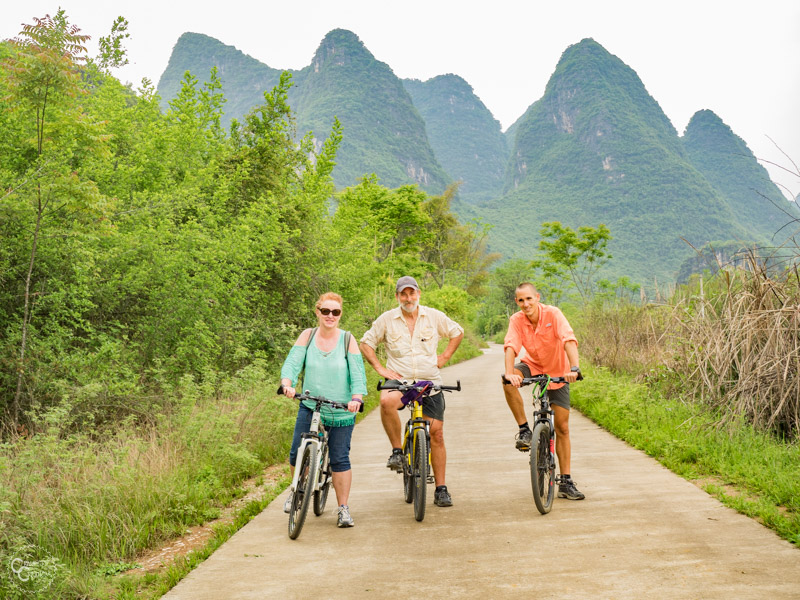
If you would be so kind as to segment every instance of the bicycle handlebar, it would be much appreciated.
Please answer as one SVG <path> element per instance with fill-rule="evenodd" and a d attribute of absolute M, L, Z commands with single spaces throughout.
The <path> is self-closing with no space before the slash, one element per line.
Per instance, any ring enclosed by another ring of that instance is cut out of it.
<path fill-rule="evenodd" d="M 335 408 L 348 410 L 348 404 L 333 401 L 328 399 L 323 396 L 313 396 L 307 391 L 295 395 L 293 400 L 300 402 L 304 400 L 309 400 L 321 404 L 325 404 Z M 277 391 L 278 395 L 284 395 L 284 388 L 281 384 Z M 363 412 L 364 408 L 364 402 L 362 401 L 359 408 L 359 412 Z"/>
<path fill-rule="evenodd" d="M 548 383 L 548 381 L 552 383 L 569 383 L 564 377 L 550 377 L 545 374 L 542 375 L 538 375 L 527 378 L 523 378 L 520 385 L 524 386 L 536 383 Z M 505 376 L 505 374 L 501 374 L 501 379 L 504 384 L 509 384 L 510 382 Z M 579 373 L 577 381 L 583 380 L 583 376 Z"/>
<path fill-rule="evenodd" d="M 386 380 L 382 383 L 380 379 L 377 386 L 377 390 L 392 390 L 400 392 L 406 392 L 412 390 L 420 390 L 424 389 L 424 385 L 417 385 L 417 382 L 409 383 L 405 383 L 395 380 Z M 432 386 L 427 388 L 428 393 L 443 391 L 461 391 L 460 380 L 457 380 L 457 384 L 454 386 L 449 386 L 441 384 L 435 384 Z"/>

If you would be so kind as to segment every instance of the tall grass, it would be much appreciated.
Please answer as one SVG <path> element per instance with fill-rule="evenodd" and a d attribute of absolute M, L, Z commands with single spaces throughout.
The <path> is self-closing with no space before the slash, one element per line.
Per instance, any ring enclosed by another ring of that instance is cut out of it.
<path fill-rule="evenodd" d="M 219 515 L 220 509 L 239 493 L 237 485 L 267 464 L 286 459 L 297 407 L 274 396 L 275 383 L 262 378 L 253 370 L 211 395 L 186 380 L 180 391 L 181 402 L 172 415 L 159 417 L 154 425 L 143 428 L 127 423 L 105 432 L 94 431 L 63 433 L 70 429 L 60 426 L 63 414 L 40 415 L 39 434 L 4 444 L 0 453 L 0 562 L 4 569 L 16 559 L 27 560 L 41 572 L 45 560 L 53 560 L 53 578 L 41 597 L 93 597 L 91 590 L 103 588 L 104 566 L 130 562 L 141 552 Z M 29 597 L 42 582 L 30 582 L 27 590 L 18 577 L 0 578 L 0 598 Z"/>
<path fill-rule="evenodd" d="M 674 393 L 704 406 L 716 415 L 720 425 L 741 421 L 788 439 L 800 439 L 800 290 L 798 274 L 793 269 L 771 276 L 753 260 L 749 269 L 724 269 L 711 278 L 698 279 L 678 290 L 667 303 L 660 305 L 597 305 L 589 308 L 581 321 L 582 353 L 596 365 L 605 366 L 615 371 L 634 374 L 642 381 L 656 382 L 667 395 Z"/>

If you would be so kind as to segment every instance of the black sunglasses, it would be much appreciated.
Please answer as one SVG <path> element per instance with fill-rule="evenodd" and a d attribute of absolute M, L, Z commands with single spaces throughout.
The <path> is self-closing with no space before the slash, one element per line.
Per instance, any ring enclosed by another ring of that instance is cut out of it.
<path fill-rule="evenodd" d="M 339 309 L 318 308 L 318 309 L 322 315 L 326 316 L 330 314 L 331 314 L 336 317 L 340 316 L 342 311 Z"/>

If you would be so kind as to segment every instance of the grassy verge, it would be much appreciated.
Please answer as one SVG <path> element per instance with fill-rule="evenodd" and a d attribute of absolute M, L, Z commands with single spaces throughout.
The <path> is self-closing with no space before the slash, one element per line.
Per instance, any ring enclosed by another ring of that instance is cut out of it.
<path fill-rule="evenodd" d="M 605 368 L 588 369 L 586 380 L 573 388 L 573 405 L 584 414 L 615 435 L 645 452 L 682 477 L 694 481 L 725 504 L 763 523 L 794 544 L 800 545 L 800 446 L 783 442 L 741 423 L 718 426 L 714 416 L 701 410 L 695 405 L 663 397 L 645 385 L 635 383 L 631 377 L 609 373 Z"/>
<path fill-rule="evenodd" d="M 0 598 L 93 598 L 118 597 L 121 590 L 108 591 L 112 575 L 129 568 L 143 551 L 154 547 L 220 515 L 221 509 L 243 494 L 242 483 L 270 464 L 284 462 L 294 424 L 295 406 L 274 396 L 275 384 L 255 368 L 213 392 L 185 381 L 173 414 L 156 416 L 151 426 L 121 424 L 112 431 L 79 431 L 64 427 L 64 414 L 42 415 L 37 435 L 1 446 L 0 455 Z"/>

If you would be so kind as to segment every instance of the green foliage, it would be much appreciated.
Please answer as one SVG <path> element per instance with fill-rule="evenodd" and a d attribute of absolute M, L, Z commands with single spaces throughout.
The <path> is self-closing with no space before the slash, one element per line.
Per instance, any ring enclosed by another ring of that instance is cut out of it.
<path fill-rule="evenodd" d="M 99 46 L 100 52 L 98 63 L 101 69 L 106 70 L 113 68 L 118 68 L 128 64 L 127 52 L 123 46 L 123 42 L 131 35 L 127 32 L 129 23 L 124 17 L 121 16 L 114 20 L 109 36 L 99 37 Z"/>
<path fill-rule="evenodd" d="M 533 261 L 533 267 L 541 271 L 547 282 L 561 278 L 563 282 L 565 273 L 585 304 L 594 294 L 596 285 L 594 279 L 597 273 L 612 257 L 605 251 L 611 237 L 609 229 L 602 223 L 596 228 L 585 226 L 579 227 L 577 232 L 568 226 L 564 226 L 559 222 L 543 223 L 540 233 L 539 249 L 541 258 Z M 549 288 L 556 288 L 551 283 Z"/>
<path fill-rule="evenodd" d="M 450 186 L 442 195 L 428 198 L 423 205 L 423 209 L 429 218 L 427 225 L 427 235 L 422 239 L 421 256 L 422 260 L 429 264 L 429 275 L 440 288 L 447 283 L 461 285 L 472 295 L 479 296 L 485 293 L 484 285 L 489 277 L 489 267 L 500 258 L 499 254 L 488 252 L 487 239 L 491 227 L 477 220 L 463 226 L 451 209 L 451 204 L 456 191 L 456 186 Z"/>
<path fill-rule="evenodd" d="M 515 290 L 520 283 L 530 281 L 534 278 L 534 270 L 530 261 L 519 259 L 511 259 L 496 267 L 491 276 L 488 294 L 480 306 L 476 321 L 477 332 L 487 338 L 493 338 L 500 333 L 505 334 L 510 316 L 518 310 L 515 301 Z M 552 299 L 543 294 L 542 301 L 553 303 Z"/>

